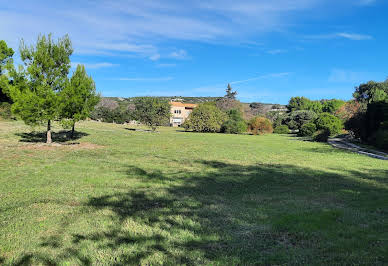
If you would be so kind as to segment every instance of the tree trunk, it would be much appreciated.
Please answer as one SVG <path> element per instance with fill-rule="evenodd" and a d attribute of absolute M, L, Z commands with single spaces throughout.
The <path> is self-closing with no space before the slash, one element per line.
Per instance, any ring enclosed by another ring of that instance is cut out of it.
<path fill-rule="evenodd" d="M 47 144 L 51 144 L 52 143 L 51 132 L 51 120 L 48 120 L 47 129 L 47 138 L 46 142 Z"/>
<path fill-rule="evenodd" d="M 75 123 L 73 120 L 73 123 L 71 133 L 71 139 L 75 138 L 74 137 L 75 127 Z"/>

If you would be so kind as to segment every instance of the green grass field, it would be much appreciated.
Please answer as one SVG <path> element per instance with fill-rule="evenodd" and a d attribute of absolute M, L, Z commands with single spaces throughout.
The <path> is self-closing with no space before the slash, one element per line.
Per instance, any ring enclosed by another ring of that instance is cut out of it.
<path fill-rule="evenodd" d="M 61 265 L 188 264 L 226 265 L 270 264 L 388 264 L 388 162 L 335 149 L 325 144 L 302 141 L 293 136 L 273 135 L 260 136 L 188 133 L 171 128 L 161 128 L 159 133 L 142 132 L 127 130 L 125 126 L 92 122 L 78 124 L 78 144 L 67 143 L 63 134 L 54 134 L 54 140 L 63 144 L 50 147 L 37 143 L 43 140 L 40 134 L 27 134 L 31 130 L 20 122 L 0 122 L 0 264 L 13 265 L 44 264 Z"/>

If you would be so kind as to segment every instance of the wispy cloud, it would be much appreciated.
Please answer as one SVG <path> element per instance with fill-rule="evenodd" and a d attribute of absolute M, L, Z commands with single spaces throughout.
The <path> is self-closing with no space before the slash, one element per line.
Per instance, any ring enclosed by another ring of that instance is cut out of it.
<path fill-rule="evenodd" d="M 173 63 L 159 63 L 161 64 L 157 64 L 156 67 L 161 68 L 165 68 L 174 67 L 177 65 Z"/>
<path fill-rule="evenodd" d="M 135 77 L 133 78 L 120 78 L 114 79 L 112 80 L 125 81 L 129 81 L 146 82 L 153 82 L 164 81 L 168 81 L 173 80 L 173 77 L 166 77 L 148 78 L 139 77 Z"/>
<path fill-rule="evenodd" d="M 306 39 L 329 39 L 344 38 L 350 40 L 356 41 L 369 40 L 373 39 L 373 36 L 364 34 L 352 33 L 342 32 L 338 32 L 340 33 L 323 34 L 317 35 L 306 36 Z"/>
<path fill-rule="evenodd" d="M 284 53 L 285 53 L 288 51 L 284 49 L 274 49 L 272 50 L 268 50 L 267 53 L 273 55 Z"/>
<path fill-rule="evenodd" d="M 71 64 L 72 68 L 76 68 L 78 64 L 79 65 L 84 65 L 86 69 L 94 69 L 105 68 L 119 66 L 119 64 L 115 64 L 107 62 L 93 63 L 88 63 L 76 62 L 72 62 Z"/>
<path fill-rule="evenodd" d="M 334 83 L 345 83 L 358 84 L 362 82 L 364 82 L 368 80 L 373 76 L 374 76 L 372 73 L 362 72 L 340 69 L 332 69 L 329 74 L 328 81 Z"/>
<path fill-rule="evenodd" d="M 220 90 L 225 88 L 228 83 L 232 85 L 240 84 L 258 80 L 265 79 L 278 78 L 282 78 L 287 76 L 291 74 L 291 72 L 283 72 L 281 73 L 274 73 L 266 74 L 251 78 L 241 80 L 229 81 L 225 81 L 224 83 L 220 83 L 215 85 L 204 86 L 192 89 L 195 91 L 202 92 L 213 92 L 216 90 Z"/>
<path fill-rule="evenodd" d="M 186 51 L 182 49 L 179 50 L 175 51 L 173 51 L 173 52 L 169 54 L 169 57 L 176 59 L 187 59 L 188 57 L 187 51 Z"/>

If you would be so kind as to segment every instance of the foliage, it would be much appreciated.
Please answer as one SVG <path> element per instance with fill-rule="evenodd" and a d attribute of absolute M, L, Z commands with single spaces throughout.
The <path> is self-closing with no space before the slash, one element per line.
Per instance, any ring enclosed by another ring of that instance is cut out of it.
<path fill-rule="evenodd" d="M 308 110 L 312 111 L 316 113 L 320 113 L 322 110 L 322 104 L 318 101 L 311 101 L 310 99 L 303 97 L 292 97 L 289 102 L 287 106 L 289 112 L 304 110 Z"/>
<path fill-rule="evenodd" d="M 277 134 L 288 134 L 290 131 L 287 125 L 280 125 L 276 127 L 275 128 L 273 132 Z"/>
<path fill-rule="evenodd" d="M 341 120 L 333 115 L 328 113 L 323 113 L 318 116 L 318 117 L 315 122 L 317 130 L 323 130 L 330 135 L 334 135 L 340 133 L 343 128 L 343 124 Z"/>
<path fill-rule="evenodd" d="M 73 51 L 70 39 L 67 35 L 55 42 L 52 38 L 51 33 L 47 36 L 39 36 L 35 46 L 27 47 L 22 39 L 20 48 L 21 59 L 26 67 L 18 71 L 12 70 L 11 76 L 13 77 L 15 85 L 10 86 L 10 95 L 13 102 L 12 110 L 27 124 L 32 125 L 47 123 L 47 143 L 51 143 L 51 121 L 57 119 L 61 113 L 58 107 L 60 103 L 59 93 L 65 88 L 70 67 L 70 57 Z"/>
<path fill-rule="evenodd" d="M 303 125 L 302 126 L 298 134 L 298 135 L 303 137 L 312 136 L 317 130 L 317 128 L 315 124 L 311 122 L 310 122 Z"/>
<path fill-rule="evenodd" d="M 381 82 L 369 81 L 368 83 L 364 83 L 355 88 L 357 90 L 353 93 L 353 97 L 358 101 L 361 103 L 366 103 L 366 104 L 374 102 L 383 101 L 387 99 L 388 97 L 388 79 L 387 81 Z"/>
<path fill-rule="evenodd" d="M 264 117 L 255 117 L 251 119 L 248 124 L 248 128 L 251 133 L 255 135 L 260 134 L 260 135 L 264 134 L 271 133 L 273 132 L 273 128 L 271 123 L 270 120 Z"/>
<path fill-rule="evenodd" d="M 119 108 L 112 109 L 102 106 L 98 107 L 97 107 L 90 113 L 90 118 L 94 120 L 108 123 L 112 123 L 121 124 L 132 121 L 132 120 L 136 120 L 136 115 L 134 111 L 132 110 L 122 110 Z"/>
<path fill-rule="evenodd" d="M 319 130 L 313 133 L 312 138 L 314 141 L 321 142 L 327 142 L 329 137 L 331 136 L 329 135 L 331 135 L 329 131 L 324 129 L 320 129 L 322 130 Z"/>
<path fill-rule="evenodd" d="M 197 132 L 220 132 L 222 126 L 228 118 L 226 114 L 219 109 L 218 107 L 213 104 L 208 104 L 204 103 L 206 104 L 201 104 L 192 111 L 189 116 L 187 120 L 181 125 L 187 130 L 191 130 Z"/>
<path fill-rule="evenodd" d="M 228 110 L 227 116 L 228 114 L 228 119 L 223 123 L 221 128 L 221 132 L 231 134 L 240 134 L 246 131 L 247 129 L 247 125 L 245 121 L 242 116 L 242 112 L 238 110 L 234 109 L 229 111 Z"/>
<path fill-rule="evenodd" d="M 92 78 L 87 75 L 84 65 L 78 65 L 75 72 L 68 83 L 64 88 L 59 94 L 61 98 L 60 101 L 60 118 L 70 120 L 72 128 L 72 136 L 74 133 L 74 129 L 75 123 L 81 120 L 85 120 L 90 114 L 93 109 L 100 99 L 96 92 L 95 84 Z"/>
<path fill-rule="evenodd" d="M 154 97 L 143 97 L 135 100 L 134 105 L 135 103 L 135 115 L 138 121 L 148 126 L 154 131 L 156 130 L 157 126 L 165 125 L 169 123 L 170 115 L 170 104 L 167 102 Z"/>
<path fill-rule="evenodd" d="M 13 117 L 11 111 L 11 104 L 7 102 L 0 102 L 0 118 L 7 120 L 12 119 Z"/>
<path fill-rule="evenodd" d="M 341 119 L 344 123 L 353 117 L 358 113 L 361 111 L 361 104 L 358 102 L 354 100 L 347 102 L 339 108 L 337 110 L 335 113 L 336 116 Z"/>
<path fill-rule="evenodd" d="M 378 129 L 374 136 L 374 143 L 376 146 L 377 147 L 386 150 L 388 150 L 388 129 L 384 128 L 380 129 Z"/>
<path fill-rule="evenodd" d="M 10 102 L 11 100 L 7 94 L 8 94 L 9 79 L 5 74 L 5 70 L 11 66 L 13 62 L 12 57 L 14 53 L 13 49 L 8 47 L 5 41 L 4 40 L 0 40 L 0 102 Z"/>
<path fill-rule="evenodd" d="M 307 110 L 301 110 L 297 111 L 293 111 L 283 118 L 283 122 L 281 123 L 288 125 L 289 128 L 293 130 L 300 130 L 303 125 L 310 122 L 315 120 L 317 118 L 317 114 L 315 112 Z"/>
<path fill-rule="evenodd" d="M 237 91 L 233 91 L 233 90 L 230 84 L 228 84 L 227 87 L 226 91 L 226 95 L 224 97 L 226 98 L 235 100 L 236 99 Z"/>
<path fill-rule="evenodd" d="M 329 100 L 323 101 L 322 107 L 322 111 L 325 112 L 333 114 L 335 114 L 341 107 L 345 105 L 345 101 L 336 99 L 331 99 L 333 100 Z"/>

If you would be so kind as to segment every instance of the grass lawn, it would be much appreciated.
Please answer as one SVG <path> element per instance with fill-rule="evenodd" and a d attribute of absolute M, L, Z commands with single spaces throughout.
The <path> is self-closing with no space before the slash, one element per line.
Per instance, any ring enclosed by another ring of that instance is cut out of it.
<path fill-rule="evenodd" d="M 27 134 L 31 130 L 20 122 L 0 122 L 0 264 L 12 265 L 35 264 L 73 265 L 174 264 L 240 265 L 245 264 L 388 264 L 388 162 L 335 149 L 325 144 L 302 141 L 295 137 L 280 135 L 259 136 L 187 133 L 171 128 L 161 128 L 159 134 L 127 130 L 125 126 L 92 122 L 78 124 L 78 145 L 59 145 L 50 147 L 35 143 L 41 140 L 40 134 Z M 53 141 L 65 142 L 64 135 L 56 134 Z"/>

